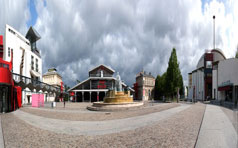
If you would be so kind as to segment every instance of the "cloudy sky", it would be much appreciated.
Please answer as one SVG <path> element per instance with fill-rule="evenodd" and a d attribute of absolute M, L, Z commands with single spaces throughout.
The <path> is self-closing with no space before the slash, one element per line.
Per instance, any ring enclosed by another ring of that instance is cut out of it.
<path fill-rule="evenodd" d="M 21 33 L 25 35 L 29 26 L 33 26 L 41 36 L 41 40 L 39 40 L 37 45 L 41 52 L 43 63 L 43 74 L 51 67 L 56 67 L 62 76 L 65 84 L 72 86 L 76 84 L 76 79 L 81 80 L 88 78 L 88 71 L 95 66 L 102 64 L 108 65 L 116 71 L 119 71 L 122 78 L 127 84 L 132 85 L 135 81 L 135 75 L 143 69 L 148 72 L 150 72 L 155 76 L 163 74 L 167 70 L 169 56 L 173 47 L 177 48 L 177 54 L 185 84 L 187 84 L 187 74 L 196 67 L 197 62 L 206 49 L 211 49 L 213 46 L 213 23 L 212 16 L 216 14 L 216 47 L 222 49 L 227 58 L 234 57 L 238 42 L 238 0 L 134 0 L 44 0 L 23 0 L 19 1 L 13 0 L 0 0 L 1 7 L 0 12 L 0 34 L 4 34 L 5 23 L 9 24 Z"/>

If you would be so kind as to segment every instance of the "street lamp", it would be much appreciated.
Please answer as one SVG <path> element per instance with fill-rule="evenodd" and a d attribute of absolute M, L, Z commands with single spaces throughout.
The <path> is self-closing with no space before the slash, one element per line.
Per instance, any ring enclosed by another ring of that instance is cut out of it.
<path fill-rule="evenodd" d="M 215 49 L 215 15 L 213 15 L 213 49 Z"/>

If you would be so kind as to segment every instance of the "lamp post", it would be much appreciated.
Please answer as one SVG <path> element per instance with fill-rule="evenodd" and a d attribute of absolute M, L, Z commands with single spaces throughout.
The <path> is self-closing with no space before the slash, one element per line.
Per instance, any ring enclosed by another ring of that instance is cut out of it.
<path fill-rule="evenodd" d="M 213 49 L 215 49 L 215 15 L 213 15 Z"/>

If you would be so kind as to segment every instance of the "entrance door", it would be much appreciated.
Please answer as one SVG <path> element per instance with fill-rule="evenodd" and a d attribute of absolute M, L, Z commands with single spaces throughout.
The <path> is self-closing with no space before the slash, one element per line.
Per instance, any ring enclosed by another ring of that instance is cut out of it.
<path fill-rule="evenodd" d="M 3 91 L 4 91 L 2 87 L 0 85 L 0 112 L 3 112 Z"/>
<path fill-rule="evenodd" d="M 0 85 L 0 112 L 7 112 L 8 110 L 8 105 L 10 101 L 9 102 L 8 95 L 8 87 L 6 86 Z"/>
<path fill-rule="evenodd" d="M 99 95 L 99 101 L 103 101 L 105 96 L 105 92 L 100 92 Z"/>

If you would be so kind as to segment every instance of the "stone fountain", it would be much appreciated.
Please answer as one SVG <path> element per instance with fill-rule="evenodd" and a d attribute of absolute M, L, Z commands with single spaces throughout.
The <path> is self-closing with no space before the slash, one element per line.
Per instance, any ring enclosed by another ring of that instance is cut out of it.
<path fill-rule="evenodd" d="M 143 102 L 133 102 L 133 98 L 130 96 L 130 92 L 128 88 L 127 87 L 124 91 L 122 88 L 122 84 L 121 79 L 119 73 L 120 72 L 117 72 L 115 88 L 108 91 L 105 97 L 103 102 L 95 102 L 91 105 L 93 106 L 88 106 L 87 109 L 97 111 L 107 111 L 122 110 L 126 108 L 133 107 L 135 107 L 143 105 Z"/>

